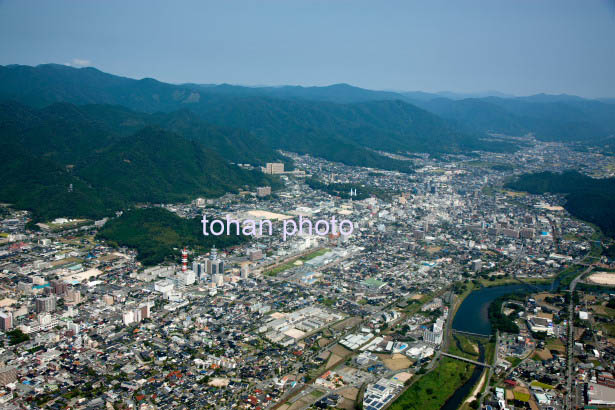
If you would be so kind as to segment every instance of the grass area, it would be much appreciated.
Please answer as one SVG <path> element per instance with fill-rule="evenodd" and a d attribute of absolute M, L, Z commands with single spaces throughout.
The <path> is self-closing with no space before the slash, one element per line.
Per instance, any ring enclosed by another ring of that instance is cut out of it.
<path fill-rule="evenodd" d="M 320 299 L 320 304 L 321 303 L 326 306 L 329 307 L 333 306 L 336 302 L 336 299 L 334 298 L 325 298 L 321 300 Z"/>
<path fill-rule="evenodd" d="M 305 262 L 322 255 L 328 252 L 330 250 L 327 248 L 323 248 L 310 253 L 306 255 L 300 257 L 294 258 L 286 262 L 271 269 L 265 271 L 264 275 L 271 276 L 275 276 L 280 273 L 289 269 L 296 266 L 295 263 L 298 261 Z"/>
<path fill-rule="evenodd" d="M 615 324 L 611 323 L 601 323 L 600 325 L 604 330 L 608 337 L 615 337 Z"/>
<path fill-rule="evenodd" d="M 478 348 L 476 340 L 468 336 L 460 334 L 455 334 L 452 339 L 449 346 L 449 353 L 474 360 L 477 360 L 479 356 Z"/>
<path fill-rule="evenodd" d="M 549 338 L 545 346 L 546 349 L 551 350 L 562 352 L 565 352 L 565 346 L 559 339 L 555 338 Z"/>
<path fill-rule="evenodd" d="M 390 407 L 391 410 L 406 410 L 410 409 L 431 410 L 439 410 L 449 397 L 464 383 L 469 379 L 475 366 L 462 361 L 449 358 L 442 358 L 436 368 L 432 371 L 419 379 L 407 389 Z"/>
<path fill-rule="evenodd" d="M 514 396 L 515 400 L 518 400 L 524 402 L 528 402 L 530 398 L 530 394 L 518 391 L 513 391 Z"/>
<path fill-rule="evenodd" d="M 507 359 L 506 360 L 511 363 L 511 365 L 513 368 L 519 365 L 519 364 L 522 360 L 520 358 L 513 356 L 509 356 L 505 358 Z"/>
<path fill-rule="evenodd" d="M 536 381 L 531 382 L 531 386 L 535 387 L 539 387 L 546 390 L 554 389 L 554 386 L 544 383 L 540 382 L 535 380 Z"/>
<path fill-rule="evenodd" d="M 317 399 L 321 397 L 324 393 L 322 391 L 318 390 L 312 390 L 314 391 L 310 392 L 310 395 Z"/>
<path fill-rule="evenodd" d="M 92 221 L 87 219 L 78 219 L 62 224 L 56 224 L 51 222 L 45 223 L 51 231 L 55 232 L 72 229 L 92 223 Z"/>
<path fill-rule="evenodd" d="M 494 280 L 485 279 L 483 278 L 479 279 L 482 286 L 486 287 L 490 287 L 506 285 L 513 284 L 518 284 L 519 282 L 518 280 L 511 277 L 502 277 Z M 520 278 L 523 282 L 531 284 L 547 284 L 552 282 L 552 278 Z"/>
<path fill-rule="evenodd" d="M 510 171 L 514 169 L 513 165 L 507 163 L 491 162 L 478 160 L 466 162 L 466 166 L 467 165 L 471 167 L 488 168 L 498 171 Z"/>
<path fill-rule="evenodd" d="M 485 362 L 488 363 L 492 363 L 494 358 L 495 352 L 495 342 L 484 343 L 485 355 Z"/>
<path fill-rule="evenodd" d="M 404 312 L 408 314 L 408 315 L 412 315 L 418 312 L 422 306 L 433 299 L 435 297 L 432 295 L 422 295 L 420 299 L 412 299 L 408 301 L 408 305 L 404 308 Z"/>
<path fill-rule="evenodd" d="M 562 239 L 570 241 L 581 241 L 584 239 L 580 236 L 572 233 L 567 233 L 562 236 Z"/>
<path fill-rule="evenodd" d="M 466 165 L 473 167 L 488 167 L 490 163 L 486 161 L 476 160 L 472 161 L 470 161 L 466 162 Z"/>

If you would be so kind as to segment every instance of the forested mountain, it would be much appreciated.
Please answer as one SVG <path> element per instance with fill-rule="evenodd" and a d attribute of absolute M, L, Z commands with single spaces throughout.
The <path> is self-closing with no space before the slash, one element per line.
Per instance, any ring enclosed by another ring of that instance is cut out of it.
<path fill-rule="evenodd" d="M 522 135 L 531 133 L 540 139 L 550 141 L 581 141 L 594 143 L 600 139 L 615 135 L 615 105 L 573 96 L 553 96 L 537 95 L 537 96 L 514 98 L 505 98 L 493 97 L 452 100 L 444 98 L 412 100 L 416 105 L 442 117 L 453 121 L 467 130 L 501 133 L 508 135 Z"/>
<path fill-rule="evenodd" d="M 35 221 L 46 221 L 60 216 L 69 217 L 84 217 L 99 218 L 109 215 L 114 211 L 119 209 L 128 204 L 114 192 L 99 187 L 95 188 L 66 170 L 66 168 L 43 157 L 29 155 L 20 146 L 12 145 L 2 141 L 0 145 L 0 174 L 2 178 L 0 185 L 0 201 L 11 204 L 20 209 L 31 210 Z"/>
<path fill-rule="evenodd" d="M 482 134 L 462 131 L 455 125 L 404 101 L 405 97 L 395 93 L 369 91 L 344 85 L 316 88 L 293 87 L 280 89 L 269 88 L 258 92 L 248 87 L 211 87 L 164 84 L 151 79 L 135 80 L 109 75 L 92 68 L 77 69 L 58 65 L 43 65 L 38 67 L 10 66 L 0 67 L 0 99 L 11 99 L 38 107 L 57 102 L 111 104 L 120 105 L 139 112 L 190 110 L 202 120 L 226 128 L 241 129 L 258 139 L 260 143 L 274 149 L 288 149 L 350 164 L 395 169 L 405 169 L 409 164 L 385 158 L 367 149 L 403 151 L 456 152 L 478 149 L 509 151 L 515 146 L 485 141 Z M 353 102 L 344 105 L 338 102 Z"/>
<path fill-rule="evenodd" d="M 68 102 L 76 104 L 104 104 L 119 105 L 140 111 L 150 112 L 177 108 L 180 103 L 189 101 L 190 90 L 150 79 L 137 80 L 111 75 L 90 67 L 78 69 L 56 64 L 45 64 L 34 67 L 19 65 L 0 66 L 0 100 L 14 100 L 35 107 L 43 107 L 55 102 Z"/>
<path fill-rule="evenodd" d="M 3 176 L 0 186 L 0 202 L 15 203 L 18 207 L 31 210 L 38 221 L 60 216 L 79 217 L 99 217 L 136 202 L 165 202 L 187 200 L 199 196 L 219 196 L 249 186 L 279 184 L 276 180 L 257 171 L 245 171 L 231 164 L 217 153 L 204 147 L 198 139 L 189 140 L 157 126 L 147 126 L 160 119 L 146 114 L 136 114 L 122 108 L 103 106 L 88 106 L 80 107 L 63 103 L 36 110 L 14 103 L 0 104 L 0 135 L 1 145 L 0 172 Z"/>
<path fill-rule="evenodd" d="M 201 104 L 190 108 L 205 120 L 219 125 L 232 124 L 237 128 L 248 129 L 265 145 L 301 153 L 305 153 L 348 164 L 402 170 L 409 168 L 407 162 L 391 160 L 375 153 L 369 149 L 396 152 L 416 151 L 433 153 L 458 152 L 482 149 L 488 149 L 496 151 L 513 150 L 512 144 L 497 144 L 486 141 L 477 136 L 460 132 L 436 116 L 412 105 L 399 101 L 374 101 L 352 104 L 342 104 L 261 98 L 251 99 L 223 100 L 215 104 Z"/>
<path fill-rule="evenodd" d="M 91 158 L 89 163 L 73 171 L 94 186 L 107 188 L 122 194 L 123 198 L 133 202 L 172 202 L 193 198 L 200 195 L 209 197 L 222 195 L 226 192 L 236 191 L 240 187 L 256 186 L 268 183 L 268 177 L 258 171 L 245 171 L 229 163 L 214 152 L 206 149 L 198 142 L 188 140 L 173 133 L 152 127 L 147 127 L 133 135 L 119 140 Z"/>
<path fill-rule="evenodd" d="M 240 129 L 226 128 L 206 123 L 190 111 L 184 110 L 175 112 L 150 114 L 133 111 L 120 106 L 102 105 L 83 105 L 79 106 L 67 103 L 55 103 L 37 110 L 15 102 L 0 103 L 0 133 L 9 134 L 12 140 L 27 146 L 36 153 L 69 164 L 89 153 L 119 138 L 133 134 L 147 126 L 156 126 L 173 132 L 186 138 L 200 142 L 204 146 L 214 151 L 224 158 L 233 162 L 260 165 L 273 161 L 286 161 L 284 157 L 271 148 L 260 143 L 255 137 Z"/>
<path fill-rule="evenodd" d="M 456 152 L 460 149 L 510 150 L 511 147 L 486 143 L 482 137 L 484 133 L 493 132 L 517 136 L 529 133 L 546 140 L 591 141 L 615 135 L 615 105 L 607 101 L 589 100 L 574 96 L 540 94 L 527 97 L 504 98 L 500 96 L 466 98 L 450 93 L 435 94 L 416 92 L 401 93 L 369 90 L 342 84 L 320 87 L 283 86 L 279 87 L 247 87 L 227 85 L 166 84 L 152 79 L 137 80 L 106 74 L 94 68 L 78 69 L 60 65 L 48 64 L 35 67 L 23 66 L 0 66 L 0 100 L 10 99 L 38 107 L 57 102 L 70 102 L 76 104 L 103 104 L 120 105 L 139 112 L 169 112 L 187 109 L 208 122 L 261 137 L 265 134 L 273 134 L 272 141 L 281 143 L 273 149 L 287 147 L 289 139 L 313 155 L 324 155 L 310 147 L 309 139 L 328 140 L 343 144 L 364 144 L 375 149 L 425 150 L 432 152 Z M 389 108 L 403 106 L 395 115 L 386 117 L 394 123 L 385 131 L 372 122 L 384 105 L 373 106 L 374 102 L 390 104 Z M 365 165 L 383 166 L 382 159 L 363 152 L 360 146 L 344 149 L 344 155 L 332 153 L 327 158 L 338 160 L 352 152 L 370 163 Z M 409 132 L 407 111 L 412 111 L 412 124 L 422 127 L 420 132 Z M 436 120 L 416 110 L 416 106 L 439 116 Z M 344 126 L 332 127 L 330 121 L 322 122 L 323 116 Z M 372 136 L 366 139 L 357 134 L 357 128 Z M 391 144 L 391 129 L 395 130 L 397 143 Z M 446 134 L 451 134 L 451 138 L 441 138 Z"/>

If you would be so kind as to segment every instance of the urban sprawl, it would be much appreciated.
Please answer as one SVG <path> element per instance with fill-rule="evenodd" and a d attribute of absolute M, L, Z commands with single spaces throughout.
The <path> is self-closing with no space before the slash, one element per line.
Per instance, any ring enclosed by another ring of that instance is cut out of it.
<path fill-rule="evenodd" d="M 355 167 L 285 151 L 297 169 L 286 172 L 282 163 L 268 163 L 262 172 L 279 176 L 284 186 L 278 190 L 265 187 L 215 198 L 195 198 L 191 203 L 149 204 L 143 206 L 164 208 L 185 219 L 206 216 L 225 225 L 228 218 L 253 221 L 256 227 L 249 239 L 232 247 L 199 251 L 183 245 L 175 250 L 175 258 L 154 266 L 142 266 L 134 249 L 114 246 L 95 236 L 110 220 L 76 220 L 61 218 L 40 224 L 40 232 L 26 229 L 30 214 L 3 204 L 0 223 L 0 409 L 201 409 L 304 410 L 310 408 L 362 409 L 367 410 L 402 409 L 408 401 L 439 404 L 445 408 L 550 409 L 615 405 L 615 301 L 609 290 L 591 291 L 593 285 L 613 285 L 614 261 L 594 251 L 609 242 L 591 225 L 572 217 L 563 207 L 564 198 L 557 195 L 533 195 L 504 188 L 505 182 L 518 173 L 575 168 L 590 176 L 612 176 L 612 159 L 597 153 L 574 151 L 562 144 L 533 141 L 515 154 L 476 153 L 472 156 L 395 155 L 414 164 L 413 174 Z M 343 232 L 293 231 L 287 221 L 333 219 L 350 223 Z M 349 184 L 356 188 L 342 198 L 309 187 L 305 180 L 314 176 L 328 184 Z M 289 227 L 285 235 L 259 231 L 260 220 Z M 485 304 L 479 295 L 494 295 L 501 286 L 516 287 Z M 356 199 L 367 186 L 385 194 Z"/>

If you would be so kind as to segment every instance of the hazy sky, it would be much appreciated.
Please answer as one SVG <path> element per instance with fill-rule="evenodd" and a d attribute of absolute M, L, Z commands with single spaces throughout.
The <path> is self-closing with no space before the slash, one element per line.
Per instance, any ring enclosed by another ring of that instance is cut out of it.
<path fill-rule="evenodd" d="M 539 93 L 568 93 L 591 97 L 615 97 L 615 8 L 613 0 L 426 0 L 422 1 L 402 0 L 220 0 L 216 1 L 124 0 L 0 0 L 0 64 L 69 63 L 76 66 L 92 65 L 104 71 L 136 78 L 151 77 L 168 82 L 226 83 L 252 85 L 278 85 L 285 84 L 324 85 L 342 82 L 373 89 L 473 92 L 493 90 L 520 95 Z"/>

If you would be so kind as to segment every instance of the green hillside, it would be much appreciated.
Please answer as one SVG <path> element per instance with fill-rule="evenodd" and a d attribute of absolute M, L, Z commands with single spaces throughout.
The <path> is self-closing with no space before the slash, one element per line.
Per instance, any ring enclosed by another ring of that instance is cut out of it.
<path fill-rule="evenodd" d="M 3 176 L 0 186 L 0 200 L 31 211 L 36 221 L 47 220 L 61 216 L 98 218 L 136 202 L 166 202 L 190 200 L 198 196 L 212 197 L 250 187 L 263 185 L 280 186 L 280 181 L 257 171 L 247 171 L 231 164 L 196 140 L 188 140 L 174 133 L 155 127 L 148 126 L 141 128 L 143 124 L 152 121 L 149 116 L 107 106 L 89 106 L 85 108 L 67 104 L 55 104 L 40 110 L 33 110 L 16 103 L 0 104 L 0 135 L 2 147 L 0 169 Z M 113 126 L 113 122 L 124 125 Z"/>
<path fill-rule="evenodd" d="M 121 139 L 91 158 L 89 163 L 80 168 L 76 168 L 74 172 L 95 187 L 106 188 L 119 193 L 128 201 L 137 202 L 170 202 L 186 200 L 199 196 L 215 197 L 245 187 L 275 183 L 270 178 L 258 171 L 245 171 L 229 163 L 212 151 L 204 149 L 200 143 L 188 140 L 175 134 L 156 128 L 148 127 L 131 136 Z"/>
<path fill-rule="evenodd" d="M 540 194 L 549 193 L 564 194 L 566 198 L 565 208 L 573 215 L 583 220 L 596 224 L 608 236 L 615 237 L 615 178 L 597 179 L 586 176 L 574 171 L 568 171 L 560 174 L 549 172 L 526 174 L 507 184 L 508 188 L 521 191 L 526 191 L 533 194 Z"/>
<path fill-rule="evenodd" d="M 220 92 L 219 87 L 165 84 L 151 79 L 136 80 L 110 75 L 92 68 L 77 69 L 54 65 L 43 65 L 38 67 L 16 66 L 0 67 L 0 99 L 11 99 L 36 106 L 43 106 L 56 102 L 68 102 L 76 104 L 109 104 L 120 105 L 139 112 L 169 112 L 188 109 L 201 120 L 224 128 L 241 129 L 241 136 L 249 135 L 263 146 L 273 150 L 282 149 L 305 153 L 348 164 L 403 170 L 407 170 L 409 164 L 381 156 L 372 150 L 385 150 L 398 152 L 413 151 L 436 153 L 451 153 L 477 150 L 510 151 L 516 149 L 514 144 L 487 141 L 481 133 L 464 131 L 456 125 L 409 103 L 404 96 L 393 93 L 374 92 L 343 85 L 326 88 L 288 88 L 259 92 L 246 88 L 233 88 L 232 92 Z M 182 129 L 182 134 L 189 134 L 195 127 L 182 121 L 170 121 Z M 233 146 L 237 140 L 234 135 L 224 132 L 231 142 L 219 144 L 219 148 Z"/>
<path fill-rule="evenodd" d="M 65 168 L 44 158 L 29 155 L 18 147 L 4 143 L 0 145 L 0 172 L 2 179 L 0 186 L 0 201 L 12 204 L 18 208 L 31 211 L 35 221 L 44 221 L 63 216 L 68 217 L 82 217 L 99 218 L 110 214 L 115 210 L 124 206 L 126 202 L 122 196 L 115 192 L 105 189 L 95 189 L 82 180 L 68 172 Z"/>
<path fill-rule="evenodd" d="M 110 220 L 98 233 L 98 238 L 103 239 L 116 246 L 126 246 L 138 250 L 138 260 L 147 265 L 157 264 L 165 260 L 178 260 L 179 250 L 185 246 L 193 250 L 207 251 L 214 245 L 220 249 L 239 244 L 249 238 L 234 235 L 206 236 L 202 235 L 202 222 L 198 219 L 184 219 L 162 208 L 148 208 L 128 211 L 118 218 Z"/>

